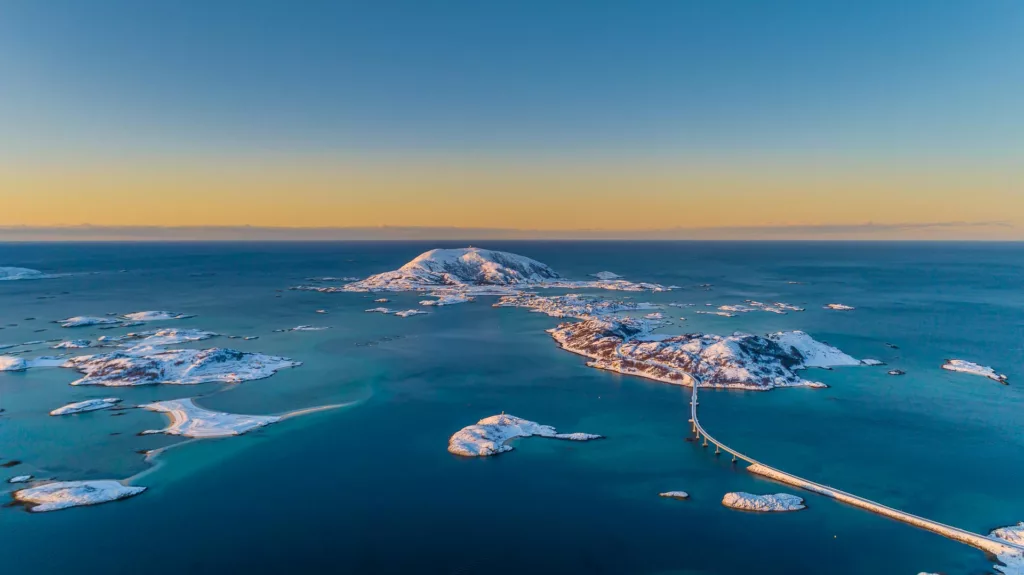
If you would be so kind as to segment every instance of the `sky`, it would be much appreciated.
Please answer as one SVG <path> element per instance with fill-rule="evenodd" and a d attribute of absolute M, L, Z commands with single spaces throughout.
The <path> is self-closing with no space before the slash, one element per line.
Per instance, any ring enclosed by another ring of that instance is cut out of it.
<path fill-rule="evenodd" d="M 301 237 L 422 236 L 739 238 L 1024 239 L 1024 3 L 1017 0 L 789 1 L 435 1 L 97 0 L 0 0 L 0 240 L 22 237 L 209 237 L 236 226 L 252 237 Z"/>

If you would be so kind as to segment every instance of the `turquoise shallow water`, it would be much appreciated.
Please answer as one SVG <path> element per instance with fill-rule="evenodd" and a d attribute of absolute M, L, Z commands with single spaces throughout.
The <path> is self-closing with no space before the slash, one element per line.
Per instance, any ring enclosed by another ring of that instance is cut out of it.
<path fill-rule="evenodd" d="M 143 479 L 150 491 L 129 501 L 46 514 L 0 507 L 0 549 L 5 573 L 338 572 L 363 573 L 822 573 L 986 573 L 993 564 L 978 550 L 807 493 L 808 511 L 758 516 L 725 509 L 718 503 L 725 491 L 795 491 L 757 478 L 687 441 L 688 389 L 586 368 L 582 358 L 559 350 L 544 332 L 558 321 L 520 309 L 493 309 L 490 297 L 406 319 L 364 313 L 371 296 L 286 291 L 309 276 L 363 276 L 397 267 L 429 247 L 457 247 L 403 243 L 0 245 L 0 263 L 71 275 L 47 280 L 0 283 L 0 343 L 126 332 L 60 328 L 48 321 L 72 315 L 168 309 L 198 316 L 165 325 L 260 337 L 255 341 L 216 339 L 201 343 L 286 356 L 305 364 L 222 392 L 214 385 L 121 389 L 68 387 L 75 374 L 58 368 L 0 375 L 0 458 L 25 462 L 0 471 L 0 477 L 25 473 L 69 479 L 126 477 L 148 468 L 136 451 L 178 443 L 176 438 L 135 434 L 165 425 L 162 415 L 136 410 L 55 418 L 46 412 L 69 401 L 117 395 L 130 404 L 204 394 L 203 406 L 241 413 L 276 413 L 321 404 L 355 402 L 350 407 L 289 420 L 241 437 L 192 443 L 165 453 L 162 466 Z M 1024 465 L 1024 343 L 1024 246 L 1013 244 L 581 243 L 487 243 L 537 259 L 572 278 L 607 269 L 632 279 L 684 286 L 664 294 L 601 294 L 647 301 L 734 304 L 750 299 L 806 304 L 807 311 L 783 316 L 758 312 L 725 319 L 668 307 L 671 316 L 689 318 L 679 329 L 717 333 L 803 329 L 855 356 L 877 358 L 908 372 L 904 377 L 887 376 L 883 367 L 808 372 L 832 387 L 754 392 L 702 391 L 702 423 L 722 441 L 772 465 L 917 514 L 980 532 L 1024 519 L 1024 501 L 1017 483 Z M 465 460 L 446 453 L 447 437 L 462 426 L 502 411 L 568 430 L 605 434 L 606 440 L 581 444 L 531 438 L 501 457 Z M 994 366 L 1010 377 L 1010 386 L 938 369 L 947 356 Z M 688 490 L 692 499 L 683 503 L 656 497 L 663 490 Z M 332 326 L 325 332 L 273 333 L 300 324 Z M 389 307 L 413 307 L 421 296 L 395 293 Z M 854 313 L 822 310 L 831 301 L 855 305 Z"/>

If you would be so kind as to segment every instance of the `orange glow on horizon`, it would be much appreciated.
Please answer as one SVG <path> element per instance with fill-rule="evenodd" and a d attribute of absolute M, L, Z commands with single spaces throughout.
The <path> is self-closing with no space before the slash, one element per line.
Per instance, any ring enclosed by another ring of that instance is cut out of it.
<path fill-rule="evenodd" d="M 22 167 L 0 165 L 0 226 L 92 225 L 350 227 L 377 226 L 471 227 L 543 230 L 640 230 L 647 229 L 836 224 L 999 221 L 1024 227 L 1024 196 L 1015 187 L 1023 174 L 1000 171 L 967 171 L 955 168 L 922 170 L 846 167 L 821 168 L 805 171 L 772 165 L 700 166 L 525 165 L 482 163 L 375 162 L 349 163 L 318 160 L 307 162 L 282 161 L 190 162 L 126 166 L 102 164 Z"/>

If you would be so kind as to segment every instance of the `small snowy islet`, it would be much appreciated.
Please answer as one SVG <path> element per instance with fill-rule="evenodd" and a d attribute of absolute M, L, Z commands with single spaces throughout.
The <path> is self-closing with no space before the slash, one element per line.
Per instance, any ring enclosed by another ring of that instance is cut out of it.
<path fill-rule="evenodd" d="M 78 506 L 93 505 L 124 499 L 141 493 L 147 489 L 141 486 L 128 486 L 116 480 L 90 480 L 80 481 L 53 482 L 16 491 L 13 496 L 15 500 L 28 504 L 31 512 L 49 512 Z"/>
<path fill-rule="evenodd" d="M 729 492 L 723 497 L 722 504 L 727 507 L 740 510 L 760 512 L 776 512 L 795 511 L 805 509 L 804 500 L 797 496 L 784 493 L 761 495 L 757 495 L 745 492 Z"/>
<path fill-rule="evenodd" d="M 553 426 L 544 425 L 507 414 L 500 414 L 481 419 L 477 424 L 465 427 L 452 435 L 449 441 L 448 451 L 454 454 L 469 457 L 483 457 L 514 450 L 514 448 L 506 443 L 513 438 L 536 436 L 575 441 L 586 441 L 603 438 L 603 436 L 585 433 L 559 434 Z"/>

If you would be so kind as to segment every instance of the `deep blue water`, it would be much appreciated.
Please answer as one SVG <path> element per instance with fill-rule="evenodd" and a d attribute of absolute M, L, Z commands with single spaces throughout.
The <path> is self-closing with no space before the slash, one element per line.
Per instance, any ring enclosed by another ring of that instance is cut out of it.
<path fill-rule="evenodd" d="M 747 573 L 911 574 L 924 572 L 989 573 L 992 563 L 980 551 L 878 516 L 763 480 L 687 441 L 688 389 L 587 368 L 583 358 L 559 350 L 544 332 L 558 320 L 521 309 L 494 309 L 490 297 L 405 319 L 362 312 L 373 305 L 368 294 L 287 291 L 310 276 L 363 276 L 395 268 L 427 249 L 455 243 L 124 244 L 0 244 L 0 264 L 70 275 L 38 281 L 0 282 L 0 344 L 125 332 L 61 328 L 49 322 L 66 316 L 165 309 L 197 315 L 169 325 L 260 337 L 254 341 L 219 339 L 198 343 L 289 356 L 305 365 L 204 398 L 206 407 L 241 413 L 276 413 L 309 406 L 352 401 L 352 407 L 292 419 L 245 436 L 194 443 L 165 453 L 162 466 L 142 481 L 150 490 L 128 501 L 45 514 L 0 507 L 0 550 L 4 573 L 194 573 L 223 572 L 732 574 Z M 856 356 L 885 360 L 890 367 L 812 372 L 828 389 L 785 389 L 768 392 L 702 391 L 702 422 L 717 438 L 767 463 L 905 510 L 978 532 L 1024 520 L 1024 500 L 1017 482 L 1024 469 L 1024 245 L 963 243 L 487 242 L 484 247 L 512 251 L 543 261 L 571 279 L 608 269 L 632 280 L 676 284 L 684 289 L 661 294 L 600 293 L 644 301 L 735 304 L 747 299 L 805 304 L 807 312 L 783 315 L 756 312 L 726 319 L 668 307 L 669 315 L 688 319 L 675 329 L 716 333 L 801 329 Z M 0 471 L 0 478 L 25 473 L 62 479 L 123 478 L 148 468 L 136 451 L 176 443 L 176 438 L 135 434 L 163 426 L 163 415 L 137 410 L 54 418 L 46 412 L 67 402 L 116 394 L 130 404 L 210 393 L 221 386 L 162 386 L 121 389 L 70 387 L 74 372 L 54 368 L 0 375 L 0 460 L 25 462 Z M 466 460 L 446 453 L 451 433 L 500 410 L 569 431 L 601 433 L 609 439 L 581 444 L 530 438 L 499 457 Z M 799 513 L 755 516 L 723 508 L 720 497 L 731 490 L 799 493 L 810 507 Z M 1011 386 L 938 368 L 948 356 L 991 365 L 1009 376 Z M 421 295 L 394 294 L 391 308 L 414 307 Z M 274 333 L 299 324 L 332 326 L 321 332 Z M 688 490 L 692 500 L 681 502 L 657 497 L 663 490 Z M 857 306 L 849 313 L 820 309 L 833 301 Z M 902 378 L 885 375 L 892 366 L 908 371 Z M 51 352 L 39 345 L 30 357 Z"/>

